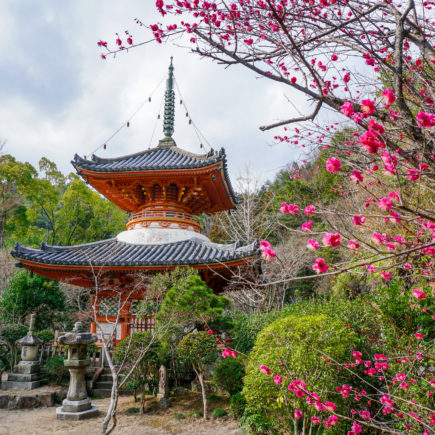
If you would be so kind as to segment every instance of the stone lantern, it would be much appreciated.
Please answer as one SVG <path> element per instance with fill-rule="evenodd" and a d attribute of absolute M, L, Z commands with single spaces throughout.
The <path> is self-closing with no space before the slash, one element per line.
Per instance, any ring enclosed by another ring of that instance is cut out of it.
<path fill-rule="evenodd" d="M 2 388 L 6 390 L 31 390 L 39 387 L 43 383 L 39 360 L 38 357 L 38 348 L 44 342 L 34 335 L 33 334 L 35 318 L 35 314 L 32 314 L 30 320 L 29 330 L 27 335 L 16 342 L 17 344 L 21 346 L 21 361 L 14 367 L 13 372 L 9 374 L 7 380 L 2 383 Z"/>
<path fill-rule="evenodd" d="M 97 339 L 95 335 L 88 332 L 80 322 L 76 322 L 73 331 L 62 336 L 57 340 L 61 344 L 68 345 L 68 356 L 64 363 L 65 367 L 69 367 L 70 377 L 70 382 L 67 397 L 63 402 L 61 407 L 57 408 L 56 413 L 57 419 L 68 419 L 79 420 L 92 417 L 98 414 L 98 409 L 92 405 L 91 400 L 87 394 L 85 376 L 86 369 L 90 363 L 87 353 L 87 348 L 89 344 L 94 343 Z"/>

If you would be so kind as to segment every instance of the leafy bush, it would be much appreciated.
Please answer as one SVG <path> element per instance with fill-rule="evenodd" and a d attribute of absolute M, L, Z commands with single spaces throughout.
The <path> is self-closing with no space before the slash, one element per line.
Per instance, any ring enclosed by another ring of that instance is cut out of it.
<path fill-rule="evenodd" d="M 144 411 L 145 403 L 145 395 L 147 391 L 147 385 L 155 385 L 155 381 L 158 377 L 158 371 L 160 363 L 159 354 L 159 343 L 156 341 L 151 332 L 135 332 L 118 343 L 113 352 L 113 358 L 115 362 L 125 361 L 125 369 L 124 374 L 130 371 L 134 364 L 138 361 L 126 384 L 128 388 L 135 390 L 139 389 L 141 394 L 140 409 L 141 415 Z"/>
<path fill-rule="evenodd" d="M 241 419 L 239 424 L 244 428 L 247 433 L 259 435 L 264 434 L 275 434 L 278 432 L 273 428 L 274 424 L 273 417 L 267 416 L 263 413 L 260 413 L 256 410 L 251 408 L 246 408 L 244 413 Z"/>
<path fill-rule="evenodd" d="M 322 358 L 321 351 L 336 360 L 341 361 L 350 357 L 351 351 L 357 340 L 356 334 L 350 330 L 340 321 L 324 315 L 310 315 L 297 317 L 293 315 L 277 320 L 262 331 L 259 335 L 251 355 L 252 359 L 247 368 L 243 393 L 247 402 L 247 409 L 245 415 L 252 424 L 260 419 L 262 423 L 285 430 L 292 431 L 292 417 L 295 408 L 303 411 L 305 420 L 315 415 L 313 406 L 307 404 L 306 397 L 298 398 L 294 392 L 288 390 L 288 383 L 283 382 L 280 386 L 274 383 L 273 376 L 280 375 L 284 380 L 289 374 L 291 380 L 299 379 L 306 382 L 308 391 L 315 391 L 325 401 L 329 392 L 348 381 L 348 375 L 331 367 Z M 264 374 L 259 371 L 259 364 L 267 366 L 271 371 L 271 375 Z M 336 398 L 335 402 L 345 408 L 345 404 Z M 333 430 L 343 431 L 343 428 L 338 425 Z M 349 409 L 339 409 L 344 415 Z"/>
<path fill-rule="evenodd" d="M 178 354 L 181 360 L 191 364 L 201 386 L 203 402 L 203 408 L 204 418 L 207 418 L 207 402 L 204 381 L 207 366 L 217 359 L 217 351 L 215 339 L 204 331 L 199 332 L 193 332 L 188 334 L 182 339 L 178 345 Z"/>
<path fill-rule="evenodd" d="M 52 343 L 54 339 L 54 333 L 53 331 L 48 329 L 45 329 L 34 333 L 34 335 L 39 338 L 45 343 Z"/>
<path fill-rule="evenodd" d="M 181 413 L 176 413 L 174 416 L 175 419 L 180 420 L 185 419 L 185 415 Z"/>
<path fill-rule="evenodd" d="M 221 408 L 215 408 L 212 413 L 212 417 L 215 419 L 223 417 L 227 415 L 227 411 Z"/>
<path fill-rule="evenodd" d="M 221 389 L 227 392 L 232 395 L 242 390 L 243 386 L 243 378 L 245 374 L 245 369 L 243 363 L 240 362 L 240 360 L 230 357 L 231 358 L 222 359 L 216 367 L 214 375 L 212 381 Z"/>
<path fill-rule="evenodd" d="M 233 417 L 241 417 L 244 413 L 246 406 L 246 401 L 242 393 L 238 392 L 230 397 L 230 411 Z"/>
<path fill-rule="evenodd" d="M 28 327 L 24 325 L 16 324 L 8 324 L 0 327 L 0 341 L 1 345 L 0 356 L 0 365 L 6 370 L 11 370 L 16 363 L 18 359 L 18 348 L 15 342 L 26 335 L 28 331 Z"/>
<path fill-rule="evenodd" d="M 36 313 L 35 326 L 38 330 L 50 327 L 56 322 L 64 318 L 67 308 L 66 299 L 64 293 L 60 290 L 58 282 L 43 277 L 38 275 L 32 275 L 25 271 L 21 270 L 16 272 L 9 281 L 8 286 L 3 292 L 0 306 L 2 309 L 2 317 L 5 322 L 14 323 L 20 322 L 23 323 L 28 315 L 32 313 Z"/>
<path fill-rule="evenodd" d="M 64 358 L 61 356 L 54 356 L 45 364 L 44 369 L 45 367 L 45 372 L 48 376 L 48 383 L 58 385 L 67 378 L 69 373 L 68 368 L 65 367 L 64 362 Z"/>

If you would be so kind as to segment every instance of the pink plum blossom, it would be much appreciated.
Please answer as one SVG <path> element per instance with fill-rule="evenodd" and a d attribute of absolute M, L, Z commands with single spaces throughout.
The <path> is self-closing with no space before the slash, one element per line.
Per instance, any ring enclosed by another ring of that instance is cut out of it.
<path fill-rule="evenodd" d="M 358 249 L 360 245 L 358 241 L 356 240 L 349 240 L 348 245 L 347 245 L 349 249 L 355 250 L 353 249 Z"/>
<path fill-rule="evenodd" d="M 350 429 L 352 430 L 347 432 L 347 435 L 357 435 L 361 433 L 362 431 L 362 426 L 360 425 L 355 421 L 353 421 L 352 428 Z"/>
<path fill-rule="evenodd" d="M 415 333 L 417 334 L 414 334 L 414 337 L 418 340 L 424 339 L 423 338 L 423 334 L 419 333 Z"/>
<path fill-rule="evenodd" d="M 260 368 L 260 372 L 266 374 L 266 375 L 270 375 L 271 374 L 271 370 L 266 366 L 265 365 L 261 365 Z"/>
<path fill-rule="evenodd" d="M 385 104 L 385 108 L 389 108 L 391 105 L 396 99 L 393 89 L 388 88 L 383 91 L 382 96 Z"/>
<path fill-rule="evenodd" d="M 312 267 L 317 273 L 325 273 L 328 269 L 329 266 L 328 266 L 323 258 L 317 258 L 315 262 Z"/>
<path fill-rule="evenodd" d="M 341 168 L 341 161 L 338 159 L 334 157 L 327 159 L 325 166 L 327 171 L 333 173 L 339 172 Z"/>
<path fill-rule="evenodd" d="M 301 227 L 302 229 L 302 231 L 307 232 L 312 230 L 312 226 L 313 222 L 312 221 L 308 221 L 304 223 L 303 223 Z"/>
<path fill-rule="evenodd" d="M 330 415 L 327 420 L 328 424 L 332 426 L 336 425 L 338 421 L 338 417 L 335 415 Z"/>
<path fill-rule="evenodd" d="M 298 419 L 302 418 L 303 417 L 303 413 L 298 409 L 295 409 L 294 412 L 295 418 Z"/>
<path fill-rule="evenodd" d="M 373 130 L 368 130 L 361 135 L 360 142 L 366 151 L 372 154 L 373 154 L 377 153 L 379 149 L 385 148 L 385 143 L 381 142 L 383 141 L 378 140 L 378 134 Z"/>
<path fill-rule="evenodd" d="M 332 234 L 330 233 L 325 233 L 322 239 L 322 243 L 326 246 L 336 247 L 340 246 L 341 242 L 341 235 L 337 233 Z"/>
<path fill-rule="evenodd" d="M 422 300 L 426 298 L 426 293 L 423 291 L 417 289 L 413 289 L 412 292 L 413 292 L 413 296 L 417 298 L 418 300 Z"/>
<path fill-rule="evenodd" d="M 417 119 L 417 123 L 420 128 L 430 128 L 434 126 L 435 126 L 435 114 L 433 114 L 425 112 L 419 112 L 416 117 Z"/>
<path fill-rule="evenodd" d="M 364 179 L 361 172 L 357 170 L 353 170 L 351 175 L 350 177 L 352 181 L 356 184 L 363 181 Z"/>
<path fill-rule="evenodd" d="M 385 272 L 381 272 L 381 274 L 382 278 L 388 281 L 392 279 L 392 277 L 391 273 Z"/>
<path fill-rule="evenodd" d="M 307 242 L 307 248 L 311 250 L 315 250 L 319 249 L 320 246 L 318 242 L 312 239 L 309 239 Z"/>
<path fill-rule="evenodd" d="M 354 114 L 354 110 L 352 105 L 350 102 L 346 102 L 341 106 L 340 110 L 344 115 L 350 117 Z"/>
<path fill-rule="evenodd" d="M 364 224 L 366 219 L 365 218 L 364 216 L 360 215 L 355 215 L 357 216 L 353 216 L 353 223 L 358 226 L 360 226 Z"/>
<path fill-rule="evenodd" d="M 323 403 L 325 409 L 330 412 L 334 412 L 336 410 L 336 406 L 335 403 L 327 401 Z"/>
<path fill-rule="evenodd" d="M 310 205 L 306 207 L 305 206 L 304 213 L 305 214 L 309 216 L 311 216 L 315 214 L 315 207 L 314 205 Z"/>
<path fill-rule="evenodd" d="M 369 99 L 364 99 L 366 100 L 362 100 L 361 105 L 361 111 L 368 115 L 370 115 L 374 112 L 376 108 L 374 103 L 375 102 Z"/>
<path fill-rule="evenodd" d="M 231 350 L 229 349 L 225 349 L 222 353 L 222 357 L 225 358 L 229 357 L 230 355 L 231 357 Z"/>
<path fill-rule="evenodd" d="M 288 204 L 287 206 L 287 210 L 289 214 L 297 214 L 299 211 L 299 207 L 297 205 L 293 204 Z"/>
<path fill-rule="evenodd" d="M 282 377 L 280 375 L 276 375 L 275 377 L 274 375 L 274 383 L 278 385 L 280 385 L 282 382 Z"/>
<path fill-rule="evenodd" d="M 406 177 L 411 181 L 415 181 L 419 179 L 420 175 L 420 171 L 418 169 L 412 168 L 408 168 Z"/>
<path fill-rule="evenodd" d="M 266 248 L 262 250 L 262 255 L 266 260 L 270 260 L 272 258 L 276 257 L 276 252 L 273 250 L 269 248 Z"/>
<path fill-rule="evenodd" d="M 378 201 L 378 206 L 381 210 L 388 211 L 390 210 L 392 206 L 392 202 L 387 198 L 381 198 L 379 202 Z"/>

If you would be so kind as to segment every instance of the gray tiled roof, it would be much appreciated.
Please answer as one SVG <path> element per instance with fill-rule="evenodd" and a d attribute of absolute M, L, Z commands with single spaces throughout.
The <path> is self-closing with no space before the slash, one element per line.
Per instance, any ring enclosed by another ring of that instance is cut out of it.
<path fill-rule="evenodd" d="M 244 246 L 237 244 L 216 244 L 196 238 L 172 243 L 153 245 L 132 244 L 121 242 L 116 239 L 110 239 L 98 242 L 72 246 L 53 246 L 42 243 L 40 249 L 27 248 L 17 243 L 11 253 L 15 258 L 50 265 L 129 266 L 158 266 L 208 264 L 224 263 L 235 260 L 256 256 L 260 253 L 257 242 Z"/>
<path fill-rule="evenodd" d="M 126 172 L 181 169 L 192 169 L 206 167 L 218 162 L 221 160 L 226 168 L 226 155 L 223 148 L 218 152 L 209 152 L 208 154 L 198 155 L 184 151 L 175 146 L 161 146 L 130 155 L 114 158 L 102 158 L 92 155 L 90 160 L 84 159 L 76 154 L 73 161 L 71 162 L 78 172 L 82 169 L 94 172 Z"/>

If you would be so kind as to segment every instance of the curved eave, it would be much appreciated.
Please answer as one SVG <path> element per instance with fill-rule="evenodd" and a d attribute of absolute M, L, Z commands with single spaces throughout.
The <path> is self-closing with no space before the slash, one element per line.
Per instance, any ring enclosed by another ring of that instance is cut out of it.
<path fill-rule="evenodd" d="M 124 271 L 128 272 L 143 271 L 170 270 L 179 267 L 191 267 L 195 269 L 217 269 L 234 267 L 249 263 L 259 258 L 259 254 L 250 256 L 241 259 L 212 263 L 185 263 L 175 264 L 163 263 L 159 265 L 141 266 L 111 266 L 71 265 L 65 265 L 42 263 L 19 259 L 19 264 L 28 269 L 42 269 L 59 270 L 67 272 L 75 272 L 116 271 Z"/>
<path fill-rule="evenodd" d="M 92 184 L 92 178 L 99 179 L 118 178 L 122 177 L 137 178 L 137 177 L 146 178 L 149 173 L 149 177 L 162 176 L 166 176 L 172 174 L 184 174 L 188 175 L 216 170 L 217 166 L 221 164 L 220 172 L 220 177 L 230 204 L 230 208 L 234 208 L 238 202 L 230 181 L 228 170 L 226 154 L 223 147 L 219 152 L 214 154 L 215 158 L 206 158 L 189 153 L 190 157 L 199 159 L 197 163 L 184 166 L 177 165 L 160 167 L 158 166 L 147 166 L 135 169 L 128 168 L 121 170 L 110 170 L 101 168 L 101 170 L 90 169 L 85 166 L 93 166 L 106 164 L 112 162 L 119 162 L 125 159 L 134 158 L 144 154 L 148 151 L 134 154 L 113 159 L 104 159 L 94 156 L 92 160 L 84 159 L 77 154 L 75 154 L 74 158 L 71 162 L 79 175 Z"/>

